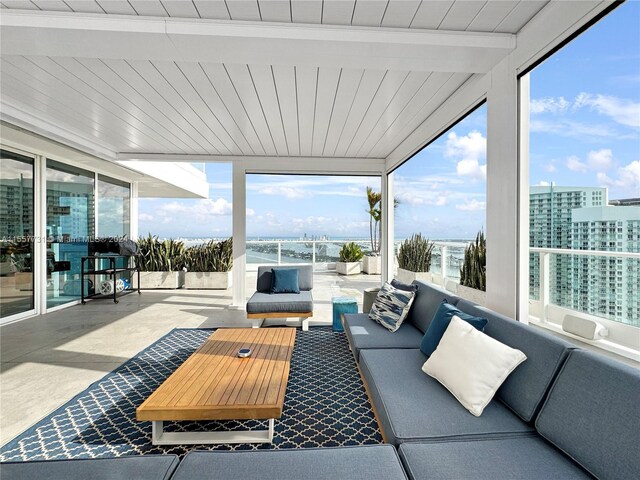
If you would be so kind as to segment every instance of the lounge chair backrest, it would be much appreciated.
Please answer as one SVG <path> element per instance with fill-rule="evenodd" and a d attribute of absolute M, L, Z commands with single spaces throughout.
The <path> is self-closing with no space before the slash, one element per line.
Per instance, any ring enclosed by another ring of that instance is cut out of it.
<path fill-rule="evenodd" d="M 257 292 L 269 293 L 271 289 L 272 279 L 272 268 L 299 268 L 298 281 L 300 291 L 309 291 L 313 289 L 313 270 L 312 265 L 283 265 L 278 267 L 270 266 L 258 266 L 257 285 Z"/>

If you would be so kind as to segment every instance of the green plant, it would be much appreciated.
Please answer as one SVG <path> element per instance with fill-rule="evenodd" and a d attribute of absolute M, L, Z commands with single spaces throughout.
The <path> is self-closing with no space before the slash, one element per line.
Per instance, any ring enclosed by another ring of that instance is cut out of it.
<path fill-rule="evenodd" d="M 339 253 L 340 261 L 345 263 L 356 262 L 360 261 L 364 256 L 364 252 L 360 246 L 354 242 L 350 242 L 343 245 Z"/>
<path fill-rule="evenodd" d="M 372 187 L 367 186 L 366 189 L 368 208 L 367 212 L 370 217 L 370 231 L 371 253 L 375 255 L 379 255 L 381 248 L 381 244 L 380 240 L 382 236 L 382 206 L 381 208 L 382 194 L 379 192 L 375 192 Z M 394 197 L 394 208 L 397 208 L 399 204 L 399 200 Z"/>
<path fill-rule="evenodd" d="M 181 270 L 184 266 L 184 257 L 185 247 L 182 241 L 171 239 L 160 241 L 157 236 L 149 234 L 148 237 L 137 240 L 138 250 L 138 254 L 137 261 L 141 271 L 149 272 L 164 271 L 176 271 Z"/>
<path fill-rule="evenodd" d="M 233 262 L 232 247 L 232 238 L 222 241 L 210 241 L 202 245 L 190 247 L 186 249 L 184 257 L 185 266 L 189 272 L 228 272 L 232 267 Z"/>
<path fill-rule="evenodd" d="M 418 233 L 407 239 L 400 245 L 398 253 L 398 267 L 413 272 L 429 272 L 432 258 L 432 252 L 435 244 Z"/>
<path fill-rule="evenodd" d="M 464 261 L 460 271 L 460 284 L 464 286 L 483 291 L 486 291 L 486 240 L 483 231 L 479 231 L 477 235 L 475 241 L 471 243 L 465 248 Z"/>

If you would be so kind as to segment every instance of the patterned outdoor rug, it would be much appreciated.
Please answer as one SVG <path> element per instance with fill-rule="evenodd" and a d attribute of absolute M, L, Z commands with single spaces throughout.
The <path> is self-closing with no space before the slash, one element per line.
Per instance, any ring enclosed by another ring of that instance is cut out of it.
<path fill-rule="evenodd" d="M 321 327 L 305 332 L 298 330 L 282 418 L 276 420 L 273 444 L 210 445 L 202 446 L 154 446 L 151 442 L 151 422 L 136 422 L 135 410 L 155 389 L 201 345 L 213 331 L 209 329 L 175 329 L 91 386 L 0 449 L 0 461 L 111 457 L 124 455 L 170 453 L 182 455 L 192 449 L 238 450 L 325 447 L 382 443 L 382 438 L 344 333 L 333 333 L 330 328 Z M 266 421 L 243 421 L 165 423 L 165 431 L 228 430 L 266 428 Z"/>

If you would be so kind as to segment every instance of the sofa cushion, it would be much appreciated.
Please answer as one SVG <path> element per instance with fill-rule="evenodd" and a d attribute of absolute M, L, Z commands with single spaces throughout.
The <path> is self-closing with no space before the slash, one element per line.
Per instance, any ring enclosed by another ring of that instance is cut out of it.
<path fill-rule="evenodd" d="M 547 392 L 570 350 L 575 348 L 572 344 L 533 327 L 521 323 L 483 307 L 474 304 L 465 300 L 460 300 L 457 306 L 460 310 L 472 315 L 488 318 L 484 333 L 509 346 L 520 350 L 527 356 L 527 360 L 518 367 L 507 379 L 498 391 L 496 396 L 524 420 L 528 422 L 532 421 L 538 413 Z"/>
<path fill-rule="evenodd" d="M 413 284 L 407 284 L 400 281 L 395 278 L 391 280 L 391 285 L 397 289 L 406 291 L 410 291 L 415 293 L 418 289 L 418 286 L 412 283 Z"/>
<path fill-rule="evenodd" d="M 272 270 L 272 283 L 270 293 L 274 294 L 291 293 L 300 293 L 298 282 L 299 271 L 296 267 L 290 268 L 274 268 Z"/>
<path fill-rule="evenodd" d="M 413 302 L 415 296 L 415 292 L 397 289 L 387 282 L 386 282 L 378 293 L 372 306 L 369 316 L 370 319 L 378 323 L 391 332 L 396 332 L 401 326 L 406 317 Z"/>
<path fill-rule="evenodd" d="M 467 441 L 424 444 L 420 443 L 404 443 L 399 448 L 400 457 L 410 480 L 443 479 L 459 480 L 464 479 L 487 480 L 504 479 L 535 480 L 564 479 L 590 479 L 590 475 L 542 438 L 536 436 L 531 437 L 478 441 Z"/>
<path fill-rule="evenodd" d="M 454 306 L 442 300 L 421 342 L 420 349 L 425 355 L 430 356 L 435 351 L 451 320 L 454 315 L 472 325 L 473 327 L 482 332 L 486 325 L 488 319 L 473 316 L 461 311 Z"/>
<path fill-rule="evenodd" d="M 302 291 L 298 294 L 275 294 L 255 292 L 249 300 L 246 307 L 248 313 L 290 313 L 309 312 L 313 311 L 313 300 L 311 291 Z"/>
<path fill-rule="evenodd" d="M 640 471 L 640 370 L 597 354 L 583 350 L 574 350 L 569 356 L 552 387 L 535 424 L 541 434 L 598 478 L 617 478 L 621 479 L 638 478 Z"/>
<path fill-rule="evenodd" d="M 408 441 L 441 441 L 528 435 L 534 432 L 533 428 L 522 421 L 500 402 L 491 401 L 481 417 L 474 417 L 437 381 L 422 372 L 421 367 L 427 357 L 418 349 L 374 349 L 360 351 L 360 367 L 388 442 L 398 444 Z"/>
<path fill-rule="evenodd" d="M 288 265 L 287 268 L 298 268 L 298 285 L 300 290 L 313 290 L 313 270 L 311 265 Z M 268 293 L 271 291 L 272 279 L 272 270 L 275 266 L 259 266 L 257 274 L 257 286 L 256 291 L 264 293 Z"/>
<path fill-rule="evenodd" d="M 122 479 L 153 480 L 165 480 L 169 479 L 179 463 L 179 458 L 175 455 L 134 455 L 115 458 L 81 459 L 20 462 L 1 463 L 0 470 L 3 479 L 20 480 L 46 479 L 51 480 L 105 480 Z"/>
<path fill-rule="evenodd" d="M 371 349 L 404 348 L 415 349 L 419 347 L 422 336 L 422 332 L 410 324 L 404 323 L 396 332 L 392 333 L 377 323 L 369 319 L 367 314 L 361 313 L 357 314 L 344 314 L 344 321 L 345 331 L 349 340 L 350 346 L 358 363 L 361 349 Z"/>
<path fill-rule="evenodd" d="M 189 452 L 182 461 L 172 480 L 262 480 L 267 478 L 282 480 L 334 480 L 347 477 L 356 480 L 406 480 L 406 476 L 402 468 L 395 449 L 389 445 L 372 445 L 366 446 L 331 448 L 291 449 L 264 451 L 241 451 L 229 452 L 221 451 Z"/>
<path fill-rule="evenodd" d="M 407 322 L 411 323 L 424 334 L 427 330 L 441 302 L 445 300 L 449 303 L 455 306 L 458 302 L 459 298 L 444 290 L 420 281 L 415 280 L 412 284 L 417 285 L 418 289 L 416 293 L 414 301 L 407 317 Z"/>
<path fill-rule="evenodd" d="M 486 406 L 493 398 L 499 387 L 518 365 L 526 360 L 526 356 L 520 351 L 503 344 L 476 329 L 469 323 L 453 315 L 437 349 L 422 367 L 423 371 L 443 384 L 468 411 L 476 416 L 480 416 Z"/>

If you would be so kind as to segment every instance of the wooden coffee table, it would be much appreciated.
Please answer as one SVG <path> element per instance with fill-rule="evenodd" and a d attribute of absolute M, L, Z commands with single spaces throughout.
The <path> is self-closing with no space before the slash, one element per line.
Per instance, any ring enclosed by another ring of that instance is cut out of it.
<path fill-rule="evenodd" d="M 273 439 L 275 418 L 281 418 L 296 333 L 294 328 L 247 329 L 219 329 L 172 374 L 162 385 L 137 408 L 137 420 L 142 421 L 152 421 L 152 441 L 154 445 L 183 444 L 251 443 L 270 443 Z M 269 430 L 189 432 L 163 432 L 163 421 L 245 420 L 245 419 L 269 419 Z M 242 348 L 252 348 L 252 355 L 247 358 L 237 358 L 237 351 Z"/>

